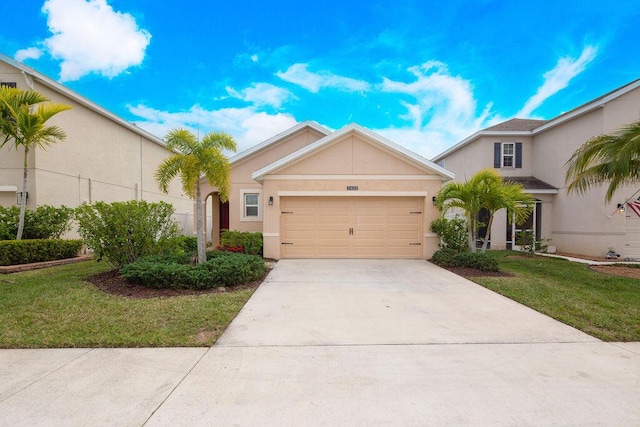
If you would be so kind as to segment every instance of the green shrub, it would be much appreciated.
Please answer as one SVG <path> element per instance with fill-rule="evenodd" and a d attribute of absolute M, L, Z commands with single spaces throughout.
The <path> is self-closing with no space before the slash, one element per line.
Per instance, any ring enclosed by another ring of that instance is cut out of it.
<path fill-rule="evenodd" d="M 172 238 L 167 241 L 167 245 L 166 253 L 187 254 L 194 257 L 197 253 L 197 237 L 193 236 L 177 236 Z"/>
<path fill-rule="evenodd" d="M 478 252 L 474 253 L 468 252 L 456 254 L 453 259 L 455 266 L 460 267 L 472 268 L 484 271 L 499 271 L 497 260 L 487 255 Z"/>
<path fill-rule="evenodd" d="M 57 208 L 49 205 L 42 205 L 33 210 L 26 210 L 23 234 L 23 239 L 58 239 L 70 229 L 70 221 L 73 213 L 73 209 L 63 206 Z M 16 238 L 19 220 L 20 207 L 16 206 L 12 206 L 7 208 L 0 206 L 0 240 L 12 240 Z"/>
<path fill-rule="evenodd" d="M 263 237 L 261 232 L 244 232 L 227 230 L 223 230 L 221 236 L 220 245 L 222 249 L 228 249 L 232 248 L 236 250 L 241 247 L 240 251 L 246 254 L 262 256 L 263 246 Z"/>
<path fill-rule="evenodd" d="M 140 258 L 149 255 L 160 254 L 175 251 L 175 243 L 173 239 L 179 235 L 178 224 L 170 218 L 174 211 L 173 206 L 165 202 L 151 203 L 144 201 L 127 201 L 110 203 L 98 202 L 92 205 L 84 204 L 75 210 L 75 218 L 78 223 L 78 231 L 88 246 L 95 251 L 98 260 L 104 259 L 115 267 L 119 268 Z"/>
<path fill-rule="evenodd" d="M 266 272 L 264 261 L 258 256 L 243 254 L 217 254 L 206 262 L 195 265 L 190 264 L 178 256 L 153 256 L 141 258 L 137 261 L 124 266 L 120 271 L 127 281 L 149 287 L 156 288 L 185 289 L 204 289 L 222 286 L 232 286 L 247 283 L 262 278 Z"/>
<path fill-rule="evenodd" d="M 464 252 L 469 250 L 467 231 L 467 224 L 464 218 L 456 217 L 452 219 L 447 219 L 443 217 L 440 217 L 431 222 L 430 226 L 430 230 L 438 235 L 441 238 L 440 247 L 451 249 L 457 252 Z"/>
<path fill-rule="evenodd" d="M 441 248 L 433 254 L 431 261 L 436 264 L 442 267 L 451 267 L 455 266 L 453 261 L 454 257 L 458 252 L 452 249 L 446 248 Z"/>
<path fill-rule="evenodd" d="M 443 248 L 435 252 L 431 260 L 434 263 L 442 267 L 457 267 L 472 268 L 484 271 L 499 271 L 497 260 L 490 256 L 478 252 L 474 253 L 470 252 L 457 252 L 447 248 Z"/>
<path fill-rule="evenodd" d="M 0 265 L 4 266 L 11 265 L 26 264 L 30 263 L 70 258 L 77 256 L 84 243 L 80 240 L 37 239 L 30 240 L 8 240 L 0 241 Z"/>

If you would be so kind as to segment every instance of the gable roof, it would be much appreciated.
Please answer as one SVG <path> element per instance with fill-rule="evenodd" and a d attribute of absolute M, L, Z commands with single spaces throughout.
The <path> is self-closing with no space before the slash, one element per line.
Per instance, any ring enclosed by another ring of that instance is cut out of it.
<path fill-rule="evenodd" d="M 231 165 L 237 164 L 248 158 L 253 156 L 289 137 L 294 135 L 297 133 L 309 128 L 318 132 L 325 136 L 330 134 L 330 131 L 316 123 L 312 121 L 304 121 L 287 130 L 284 131 L 242 152 L 237 154 L 229 159 Z"/>
<path fill-rule="evenodd" d="M 549 121 L 545 120 L 522 119 L 514 118 L 490 127 L 484 130 L 491 131 L 531 131 Z"/>
<path fill-rule="evenodd" d="M 612 91 L 605 94 L 554 118 L 549 120 L 512 119 L 481 130 L 475 133 L 441 153 L 431 160 L 437 162 L 454 152 L 467 145 L 482 136 L 533 136 L 568 121 L 602 107 L 605 104 L 639 87 L 640 87 L 640 79 L 637 79 Z"/>
<path fill-rule="evenodd" d="M 133 123 L 129 122 L 109 111 L 41 73 L 1 53 L 0 54 L 0 61 L 4 62 L 20 71 L 30 86 L 29 80 L 35 80 L 44 86 L 69 98 L 74 101 L 112 121 L 161 146 L 166 146 L 163 140 L 140 128 Z"/>
<path fill-rule="evenodd" d="M 350 133 L 354 133 L 363 137 L 368 141 L 390 152 L 409 163 L 421 168 L 432 172 L 441 176 L 443 180 L 449 180 L 454 178 L 455 174 L 439 166 L 427 159 L 371 131 L 357 124 L 353 123 L 335 132 L 320 139 L 256 171 L 252 174 L 252 178 L 261 183 L 265 176 L 273 173 L 317 152 Z"/>

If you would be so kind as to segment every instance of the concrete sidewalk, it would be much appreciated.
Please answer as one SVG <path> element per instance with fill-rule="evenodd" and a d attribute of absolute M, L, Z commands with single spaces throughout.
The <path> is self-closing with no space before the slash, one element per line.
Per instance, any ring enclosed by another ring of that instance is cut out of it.
<path fill-rule="evenodd" d="M 423 261 L 389 260 L 286 260 L 279 263 L 216 344 L 210 349 L 120 349 L 0 350 L 0 425 L 399 425 L 638 425 L 640 410 L 640 343 L 615 344 L 602 342 Z"/>

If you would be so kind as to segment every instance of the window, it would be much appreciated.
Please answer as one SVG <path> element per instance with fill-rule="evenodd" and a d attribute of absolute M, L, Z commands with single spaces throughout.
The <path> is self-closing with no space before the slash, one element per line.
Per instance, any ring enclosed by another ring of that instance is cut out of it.
<path fill-rule="evenodd" d="M 522 168 L 522 142 L 494 142 L 494 168 Z"/>
<path fill-rule="evenodd" d="M 514 153 L 515 155 L 514 143 L 502 143 L 502 167 L 514 167 Z"/>
<path fill-rule="evenodd" d="M 247 217 L 259 217 L 259 207 L 258 203 L 259 199 L 259 193 L 244 193 L 244 207 L 245 211 L 244 216 Z"/>

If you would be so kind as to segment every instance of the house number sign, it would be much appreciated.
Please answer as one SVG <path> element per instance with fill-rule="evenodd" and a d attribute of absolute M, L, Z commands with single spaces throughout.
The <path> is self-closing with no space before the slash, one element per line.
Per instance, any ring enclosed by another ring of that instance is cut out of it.
<path fill-rule="evenodd" d="M 358 186 L 348 186 L 346 187 L 347 191 L 356 191 L 358 190 Z"/>

